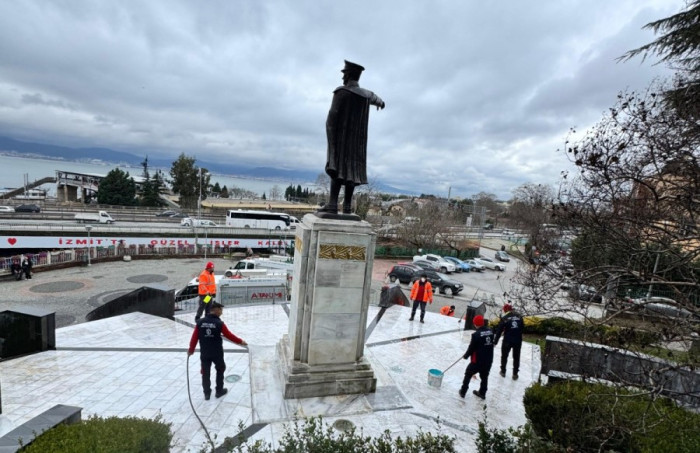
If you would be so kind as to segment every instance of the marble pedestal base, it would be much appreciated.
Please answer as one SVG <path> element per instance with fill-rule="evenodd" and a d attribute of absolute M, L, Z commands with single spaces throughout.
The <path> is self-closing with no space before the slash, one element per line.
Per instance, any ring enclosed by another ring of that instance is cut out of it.
<path fill-rule="evenodd" d="M 277 349 L 285 379 L 284 398 L 300 398 L 350 394 L 369 393 L 376 391 L 376 379 L 369 363 L 364 357 L 364 346 L 372 268 L 376 238 L 368 222 L 320 217 L 308 213 L 296 228 L 295 241 L 294 273 L 288 334 L 279 342 Z"/>
<path fill-rule="evenodd" d="M 283 393 L 285 399 L 338 395 L 363 394 L 375 392 L 377 382 L 370 364 L 364 357 L 353 363 L 318 365 L 311 366 L 292 359 L 289 355 L 289 339 L 286 334 L 277 346 L 277 352 L 285 381 Z"/>

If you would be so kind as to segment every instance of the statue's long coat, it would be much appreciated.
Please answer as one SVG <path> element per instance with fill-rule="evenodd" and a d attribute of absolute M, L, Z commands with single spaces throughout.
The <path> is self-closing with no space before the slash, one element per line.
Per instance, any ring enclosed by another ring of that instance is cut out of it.
<path fill-rule="evenodd" d="M 327 154 L 326 172 L 333 180 L 339 180 L 344 184 L 349 181 L 356 185 L 367 184 L 366 167 L 368 124 L 370 104 L 375 104 L 379 98 L 371 91 L 356 87 L 341 86 L 334 91 L 334 95 L 326 124 L 327 139 L 328 143 Z"/>

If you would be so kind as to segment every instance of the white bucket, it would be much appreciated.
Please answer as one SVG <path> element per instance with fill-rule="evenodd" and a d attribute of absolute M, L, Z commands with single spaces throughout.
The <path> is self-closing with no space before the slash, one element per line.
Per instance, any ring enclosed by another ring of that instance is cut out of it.
<path fill-rule="evenodd" d="M 430 369 L 428 373 L 428 385 L 436 388 L 440 388 L 443 376 L 443 372 L 437 369 Z"/>

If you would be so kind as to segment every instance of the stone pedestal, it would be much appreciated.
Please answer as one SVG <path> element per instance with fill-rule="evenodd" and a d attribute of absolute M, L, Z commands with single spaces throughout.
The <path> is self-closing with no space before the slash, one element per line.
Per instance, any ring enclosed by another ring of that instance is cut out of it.
<path fill-rule="evenodd" d="M 375 236 L 367 222 L 324 219 L 308 213 L 296 230 L 294 268 L 289 330 L 277 347 L 284 377 L 284 395 L 285 399 L 347 394 L 368 393 L 376 391 L 376 379 L 370 365 L 364 357 L 364 343 L 375 242 Z"/>

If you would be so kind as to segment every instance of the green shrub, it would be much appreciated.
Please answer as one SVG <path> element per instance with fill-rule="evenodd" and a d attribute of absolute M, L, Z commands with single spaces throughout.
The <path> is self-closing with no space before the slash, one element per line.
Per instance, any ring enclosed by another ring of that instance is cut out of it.
<path fill-rule="evenodd" d="M 631 347 L 646 348 L 660 341 L 661 337 L 660 333 L 654 332 L 650 332 L 633 328 L 605 327 L 599 334 L 599 338 L 596 342 L 615 347 L 624 348 Z"/>
<path fill-rule="evenodd" d="M 224 442 L 223 449 L 229 452 L 264 453 L 300 453 L 304 452 L 323 453 L 354 453 L 358 452 L 369 453 L 444 453 L 455 452 L 453 438 L 443 434 L 434 434 L 421 432 L 414 437 L 392 439 L 388 430 L 378 437 L 363 436 L 361 431 L 358 433 L 353 426 L 345 431 L 337 431 L 332 427 L 323 422 L 322 418 L 312 417 L 304 421 L 302 425 L 296 422 L 292 427 L 287 429 L 277 448 L 263 442 L 248 443 L 238 446 L 226 446 L 236 439 L 228 439 Z"/>
<path fill-rule="evenodd" d="M 506 429 L 489 428 L 486 415 L 483 420 L 478 423 L 479 429 L 476 443 L 477 453 L 565 453 L 564 449 L 550 441 L 537 436 L 532 429 L 529 423 L 524 426 L 520 426 L 517 428 L 510 427 Z"/>
<path fill-rule="evenodd" d="M 525 323 L 524 333 L 528 334 L 549 335 L 574 338 L 582 332 L 584 326 L 579 322 L 564 318 L 556 317 L 551 318 L 532 318 Z"/>
<path fill-rule="evenodd" d="M 660 340 L 660 334 L 633 328 L 624 328 L 601 325 L 588 325 L 568 319 L 557 317 L 552 318 L 524 317 L 524 334 L 551 335 L 592 342 L 619 348 L 646 348 Z"/>
<path fill-rule="evenodd" d="M 162 422 L 160 416 L 152 420 L 133 417 L 112 417 L 104 418 L 93 416 L 77 424 L 67 425 L 63 424 L 43 433 L 20 451 L 24 453 L 150 453 L 168 452 L 172 438 L 171 424 Z"/>
<path fill-rule="evenodd" d="M 599 384 L 589 384 L 581 382 L 565 382 L 545 386 L 537 384 L 527 389 L 524 398 L 526 415 L 537 435 L 550 440 L 563 447 L 579 451 L 671 452 L 700 452 L 700 415 L 684 410 L 669 399 L 654 399 L 646 393 L 637 395 L 631 391 Z"/>

